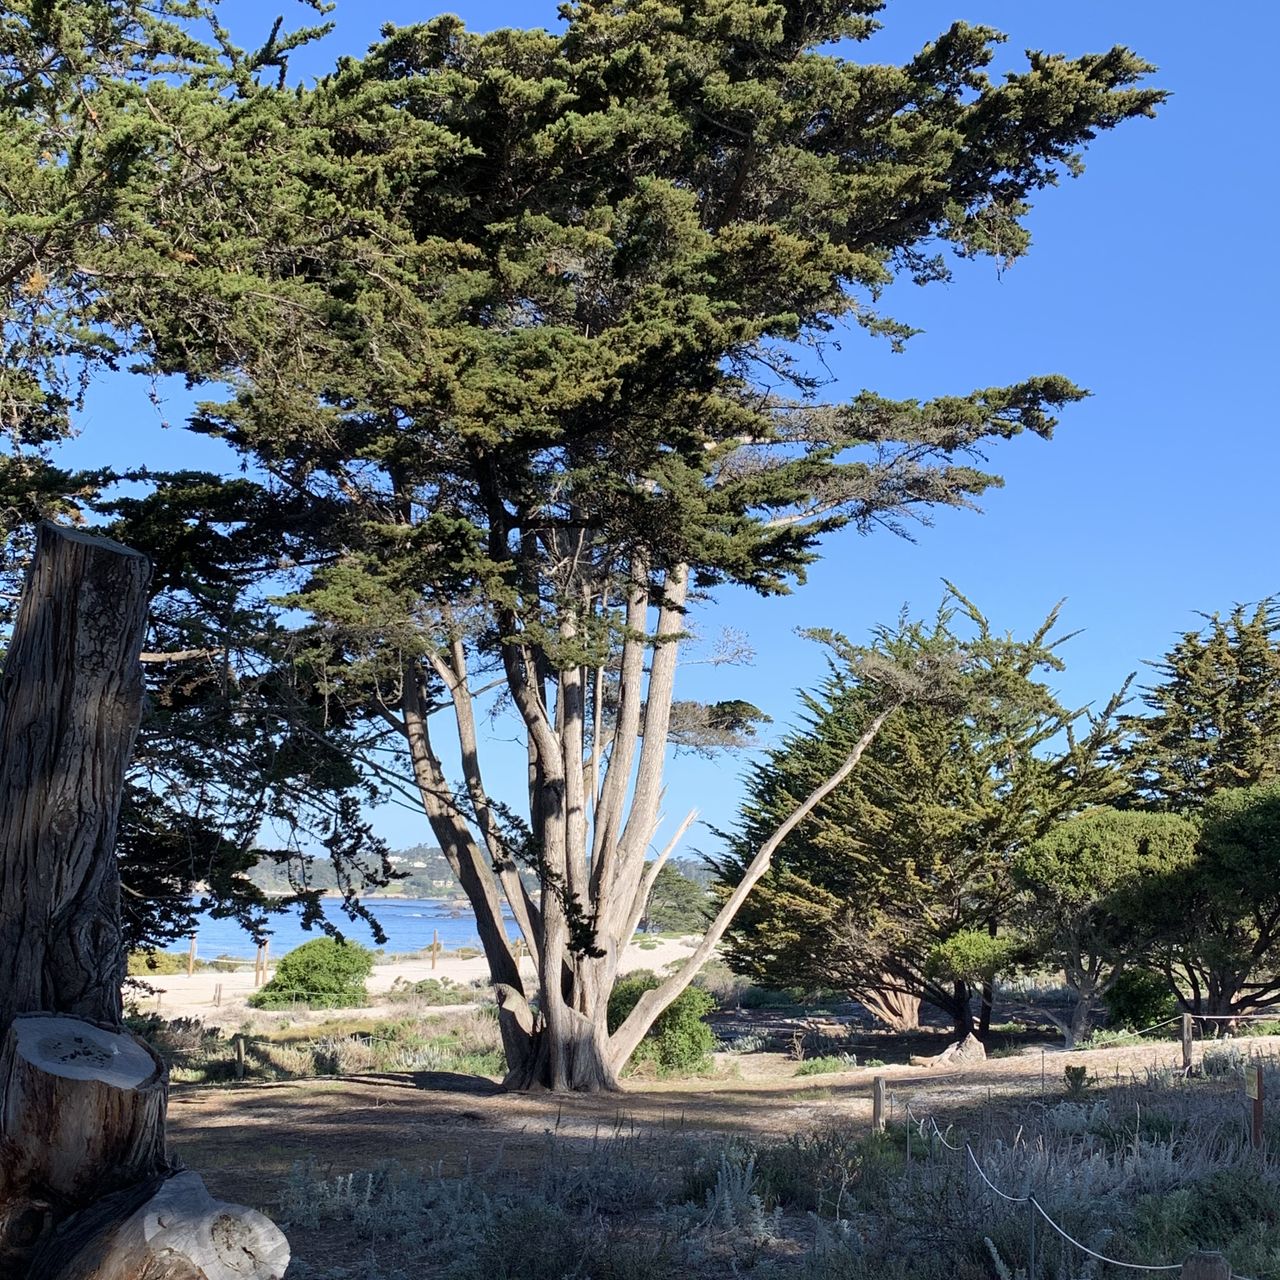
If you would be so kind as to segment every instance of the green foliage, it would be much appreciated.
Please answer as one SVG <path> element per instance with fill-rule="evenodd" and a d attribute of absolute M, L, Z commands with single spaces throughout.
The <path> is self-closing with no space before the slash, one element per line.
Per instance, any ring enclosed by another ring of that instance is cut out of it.
<path fill-rule="evenodd" d="M 1169 809 L 1194 809 L 1222 790 L 1264 783 L 1280 778 L 1280 601 L 1265 599 L 1251 610 L 1238 605 L 1227 618 L 1211 614 L 1203 631 L 1185 633 L 1154 667 L 1162 679 L 1143 693 L 1149 714 L 1128 716 L 1123 723 L 1132 736 L 1123 757 L 1140 794 L 1150 804 Z"/>
<path fill-rule="evenodd" d="M 894 1137 L 866 1132 L 866 1128 L 836 1124 L 796 1134 L 784 1141 L 760 1146 L 755 1154 L 759 1183 L 767 1204 L 838 1219 L 856 1208 L 865 1210 L 877 1207 L 885 1189 L 901 1170 L 902 1156 Z"/>
<path fill-rule="evenodd" d="M 663 1071 L 692 1072 L 705 1066 L 716 1043 L 711 1028 L 704 1020 L 714 1007 L 714 1000 L 705 990 L 692 986 L 685 989 L 657 1019 L 635 1055 L 636 1061 L 650 1061 Z M 626 1019 L 644 992 L 655 989 L 660 981 L 651 971 L 639 970 L 626 975 L 615 984 L 608 1003 L 608 1026 L 611 1034 Z"/>
<path fill-rule="evenodd" d="M 300 1003 L 322 1008 L 353 1007 L 368 1003 L 365 981 L 373 967 L 373 956 L 369 950 L 355 943 L 324 937 L 304 943 L 281 958 L 272 979 L 248 999 L 254 1008 L 278 1008 Z"/>
<path fill-rule="evenodd" d="M 396 978 L 386 998 L 395 1003 L 414 1002 L 429 1005 L 449 1006 L 474 1002 L 477 998 L 477 993 L 474 989 L 463 986 L 447 978 L 428 978 L 417 981 L 409 981 L 403 978 Z"/>
<path fill-rule="evenodd" d="M 1182 894 L 1177 885 L 1194 863 L 1201 828 L 1195 820 L 1179 815 L 1098 807 L 1061 822 L 1024 852 L 1016 861 L 1013 874 L 1026 893 L 1023 924 L 1043 962 L 1062 968 L 1068 985 L 1076 994 L 1076 1008 L 1072 1021 L 1073 1037 L 1087 1036 L 1099 996 L 1112 1008 L 1112 989 L 1119 982 L 1121 1004 L 1138 994 L 1132 966 L 1151 960 L 1169 905 L 1153 911 L 1152 896 Z M 1174 999 L 1167 982 L 1159 982 L 1166 1001 Z M 1134 1024 L 1116 1023 L 1113 1009 L 1112 1025 L 1148 1026 L 1156 1017 Z M 1189 922 L 1177 928 L 1185 935 L 1193 929 Z"/>
<path fill-rule="evenodd" d="M 1010 939 L 992 936 L 986 932 L 966 928 L 941 942 L 930 953 L 925 963 L 925 973 L 931 979 L 977 985 L 994 980 L 1001 973 L 1007 972 L 1017 952 L 1017 944 Z"/>
<path fill-rule="evenodd" d="M 692 933 L 705 931 L 708 921 L 708 909 L 713 904 L 706 888 L 682 874 L 677 868 L 666 863 L 658 872 L 640 928 L 649 931 Z"/>
<path fill-rule="evenodd" d="M 1116 733 L 1110 721 L 1118 699 L 1095 718 L 1062 706 L 1039 671 L 1061 669 L 1055 610 L 1026 641 L 996 633 L 974 606 L 952 591 L 931 625 L 902 619 L 896 628 L 881 628 L 867 656 L 948 673 L 954 692 L 947 701 L 909 703 L 892 714 L 849 778 L 782 842 L 764 879 L 754 888 L 728 935 L 727 959 L 740 972 L 771 985 L 842 986 L 855 996 L 889 987 L 920 995 L 967 1028 L 972 989 L 1015 961 L 1020 890 L 1011 872 L 1022 851 L 1074 810 L 1113 795 L 1123 784 L 1103 758 Z M 876 705 L 866 687 L 835 665 L 818 692 L 804 695 L 807 722 L 749 772 L 739 826 L 729 837 L 730 854 L 716 864 L 723 892 L 737 882 L 755 851 L 802 798 L 832 773 L 864 731 Z"/>
<path fill-rule="evenodd" d="M 1175 1017 L 1178 1011 L 1176 995 L 1163 975 L 1136 966 L 1125 968 L 1103 996 L 1111 1027 L 1128 1030 L 1142 1030 Z"/>
<path fill-rule="evenodd" d="M 794 1074 L 798 1077 L 844 1072 L 856 1069 L 859 1065 L 856 1056 L 852 1054 L 828 1055 L 805 1059 L 797 1068 Z"/>
<path fill-rule="evenodd" d="M 158 975 L 169 976 L 187 972 L 188 958 L 186 953 L 157 951 L 134 951 L 129 954 L 127 964 L 127 974 L 132 977 L 146 977 L 150 975 Z M 195 970 L 200 971 L 209 967 L 204 961 L 196 960 Z"/>
<path fill-rule="evenodd" d="M 1088 1071 L 1088 1067 L 1084 1065 L 1067 1065 L 1064 1069 L 1064 1083 L 1067 1096 L 1070 1100 L 1078 1101 L 1087 1095 L 1090 1083 Z"/>
<path fill-rule="evenodd" d="M 1153 890 L 1151 909 L 1164 929 L 1164 940 L 1157 954 L 1177 973 L 1191 995 L 1192 1011 L 1219 1014 L 1264 1009 L 1280 997 L 1280 784 L 1279 780 L 1252 786 L 1231 788 L 1210 796 L 1201 807 L 1202 834 L 1195 861 L 1186 875 Z"/>

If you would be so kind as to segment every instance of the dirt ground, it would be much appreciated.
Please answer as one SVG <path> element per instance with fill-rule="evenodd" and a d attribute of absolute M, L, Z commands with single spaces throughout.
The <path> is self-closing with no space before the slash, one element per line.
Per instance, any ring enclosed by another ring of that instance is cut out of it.
<path fill-rule="evenodd" d="M 1145 1078 L 1147 1070 L 1182 1065 L 1177 1042 L 1145 1042 L 1132 1046 L 1067 1053 L 1045 1046 L 991 1059 L 960 1074 L 896 1064 L 797 1078 L 797 1063 L 782 1053 L 717 1054 L 716 1075 L 673 1082 L 630 1080 L 622 1093 L 595 1097 L 504 1093 L 494 1081 L 441 1072 L 221 1087 L 175 1085 L 170 1101 L 170 1134 L 174 1155 L 203 1174 L 215 1194 L 270 1211 L 294 1162 L 314 1157 L 325 1176 L 372 1168 L 390 1158 L 410 1169 L 438 1169 L 446 1176 L 493 1165 L 516 1171 L 539 1159 L 549 1141 L 577 1146 L 607 1135 L 746 1135 L 758 1138 L 778 1137 L 838 1121 L 870 1124 L 873 1077 L 887 1077 L 891 1118 L 903 1119 L 907 1105 L 945 1121 L 970 1121 L 977 1115 L 1062 1099 L 1064 1067 L 1084 1064 L 1098 1086 Z M 1241 1042 L 1265 1053 L 1280 1050 L 1280 1036 Z"/>

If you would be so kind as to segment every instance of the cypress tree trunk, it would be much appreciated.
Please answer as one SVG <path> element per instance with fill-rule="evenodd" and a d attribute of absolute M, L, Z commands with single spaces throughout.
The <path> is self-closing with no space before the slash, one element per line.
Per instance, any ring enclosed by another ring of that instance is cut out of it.
<path fill-rule="evenodd" d="M 190 1193 L 195 1174 L 175 1178 L 165 1151 L 166 1071 L 149 1046 L 124 1031 L 121 989 L 127 966 L 121 927 L 115 840 L 124 777 L 141 715 L 143 688 L 139 659 L 146 617 L 149 564 L 137 553 L 104 539 L 43 524 L 0 683 L 0 967 L 7 978 L 0 988 L 0 1274 L 7 1280 L 35 1277 L 171 1280 L 277 1280 L 288 1260 L 288 1248 L 278 1230 L 247 1210 L 220 1205 L 215 1234 L 200 1227 L 216 1218 L 181 1216 L 208 1202 Z M 137 1214 L 147 1204 L 164 1204 L 163 1229 L 156 1212 Z"/>
<path fill-rule="evenodd" d="M 989 1035 L 993 1008 L 994 994 L 994 982 L 989 979 L 983 982 L 981 990 L 981 999 L 978 1032 L 979 1038 L 985 1041 Z"/>
<path fill-rule="evenodd" d="M 0 684 L 0 955 L 7 981 L 0 987 L 0 1037 L 6 1034 L 16 1014 L 42 1010 L 75 1015 L 119 1026 L 122 1018 L 121 989 L 126 963 L 120 925 L 119 883 L 114 848 L 123 777 L 140 719 L 143 689 L 140 662 L 150 568 L 145 558 L 115 543 L 43 524 Z"/>
<path fill-rule="evenodd" d="M 894 984 L 892 975 L 885 974 L 884 985 L 862 988 L 850 992 L 851 998 L 860 1001 L 872 1015 L 891 1029 L 898 1032 L 913 1032 L 919 1029 L 920 996 L 903 990 Z"/>

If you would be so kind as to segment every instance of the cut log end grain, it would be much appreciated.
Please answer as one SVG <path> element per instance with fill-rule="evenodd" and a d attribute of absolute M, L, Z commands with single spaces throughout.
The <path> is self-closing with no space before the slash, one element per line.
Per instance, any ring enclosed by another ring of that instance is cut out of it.
<path fill-rule="evenodd" d="M 95 1081 L 102 1085 L 119 1089 L 132 1090 L 155 1083 L 162 1069 L 152 1054 L 137 1040 L 99 1027 L 82 1019 L 57 1016 L 25 1016 L 14 1021 L 15 1051 L 27 1064 L 49 1075 L 76 1081 Z"/>

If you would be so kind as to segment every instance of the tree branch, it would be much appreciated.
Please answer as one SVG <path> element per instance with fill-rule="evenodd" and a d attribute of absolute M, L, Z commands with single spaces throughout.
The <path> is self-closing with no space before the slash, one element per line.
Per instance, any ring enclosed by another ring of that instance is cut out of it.
<path fill-rule="evenodd" d="M 850 775 L 890 714 L 900 705 L 901 699 L 894 699 L 877 714 L 838 769 L 802 801 L 765 842 L 747 866 L 741 880 L 724 904 L 695 950 L 682 967 L 652 991 L 644 993 L 631 1013 L 609 1040 L 609 1054 L 615 1069 L 620 1069 L 630 1057 L 654 1021 L 691 982 L 706 962 L 740 909 L 751 889 L 768 871 L 773 854 L 791 832 L 812 813 L 814 809 Z"/>

